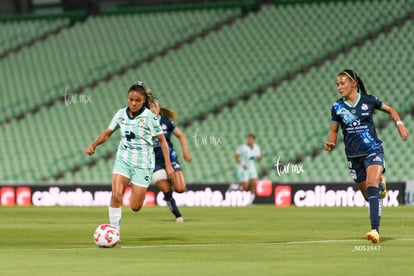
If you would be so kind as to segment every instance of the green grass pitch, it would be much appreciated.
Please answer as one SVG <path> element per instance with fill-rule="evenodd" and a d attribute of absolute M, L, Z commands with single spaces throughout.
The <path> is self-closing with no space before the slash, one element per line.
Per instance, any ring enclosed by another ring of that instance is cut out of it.
<path fill-rule="evenodd" d="M 97 225 L 107 222 L 107 207 L 0 207 L 0 231 L 1 235 L 0 256 L 0 275 L 7 275 L 256 275 L 411 275 L 414 271 L 412 259 L 414 251 L 414 209 L 408 206 L 384 208 L 381 232 L 381 244 L 373 245 L 363 237 L 370 227 L 367 208 L 277 208 L 273 206 L 255 206 L 244 208 L 181 208 L 185 218 L 185 224 L 177 224 L 167 208 L 155 207 L 145 207 L 137 214 L 124 207 L 121 232 L 122 243 L 115 248 L 107 249 L 97 248 L 93 242 L 93 232 Z"/>

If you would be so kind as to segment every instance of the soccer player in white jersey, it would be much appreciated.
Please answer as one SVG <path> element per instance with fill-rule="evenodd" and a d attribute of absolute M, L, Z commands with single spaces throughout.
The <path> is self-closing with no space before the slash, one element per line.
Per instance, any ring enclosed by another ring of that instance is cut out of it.
<path fill-rule="evenodd" d="M 112 194 L 109 209 L 109 216 L 110 224 L 120 229 L 122 213 L 122 202 L 125 189 L 131 182 L 131 189 L 130 208 L 136 212 L 142 208 L 148 186 L 150 185 L 155 164 L 153 147 L 155 138 L 156 137 L 160 143 L 165 162 L 165 170 L 169 176 L 174 172 L 170 162 L 168 145 L 165 138 L 157 117 L 148 109 L 150 93 L 148 94 L 142 82 L 138 82 L 130 87 L 128 91 L 128 106 L 117 111 L 107 129 L 102 132 L 91 145 L 86 148 L 85 153 L 89 155 L 94 154 L 97 146 L 107 141 L 113 133 L 118 129 L 120 130 L 121 138 L 113 168 L 112 187 Z"/>
<path fill-rule="evenodd" d="M 239 179 L 239 189 L 246 191 L 250 190 L 251 196 L 250 201 L 250 205 L 253 204 L 255 198 L 257 181 L 258 181 L 258 175 L 256 166 L 255 162 L 256 160 L 260 161 L 263 156 L 259 146 L 255 142 L 256 138 L 254 134 L 248 134 L 246 138 L 246 143 L 239 146 L 236 151 L 235 155 L 235 159 L 238 164 L 237 170 Z"/>

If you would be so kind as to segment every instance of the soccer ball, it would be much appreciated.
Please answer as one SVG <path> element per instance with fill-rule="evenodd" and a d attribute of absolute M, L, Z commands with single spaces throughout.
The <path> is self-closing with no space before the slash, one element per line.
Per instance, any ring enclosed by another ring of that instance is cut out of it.
<path fill-rule="evenodd" d="M 110 248 L 116 246 L 119 242 L 120 238 L 120 234 L 117 228 L 109 224 L 102 224 L 97 227 L 94 233 L 94 241 L 97 246 L 101 248 Z"/>

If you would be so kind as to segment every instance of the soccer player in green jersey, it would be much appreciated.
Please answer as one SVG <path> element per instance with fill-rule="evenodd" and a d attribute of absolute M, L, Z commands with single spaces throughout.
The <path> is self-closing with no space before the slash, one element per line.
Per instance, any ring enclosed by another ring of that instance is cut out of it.
<path fill-rule="evenodd" d="M 113 168 L 112 187 L 112 194 L 109 209 L 109 216 L 110 224 L 120 229 L 122 213 L 122 201 L 125 189 L 130 182 L 132 185 L 130 204 L 131 209 L 136 212 L 142 208 L 144 201 L 147 189 L 150 184 L 155 164 L 154 149 L 154 141 L 156 137 L 160 143 L 166 166 L 165 170 L 170 177 L 174 171 L 171 165 L 169 154 L 169 148 L 157 117 L 149 109 L 149 102 L 151 95 L 145 88 L 143 82 L 138 82 L 130 87 L 128 91 L 128 106 L 117 111 L 108 127 L 86 148 L 85 153 L 89 155 L 94 154 L 97 146 L 106 142 L 117 129 L 120 129 L 121 138 Z"/>

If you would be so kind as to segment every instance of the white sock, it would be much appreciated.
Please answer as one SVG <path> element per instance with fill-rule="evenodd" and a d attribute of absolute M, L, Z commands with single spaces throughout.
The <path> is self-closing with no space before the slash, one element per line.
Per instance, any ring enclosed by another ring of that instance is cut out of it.
<path fill-rule="evenodd" d="M 116 208 L 109 207 L 109 220 L 111 225 L 115 227 L 119 230 L 120 230 L 121 219 L 122 215 L 122 207 Z"/>
<path fill-rule="evenodd" d="M 251 192 L 250 191 L 251 196 L 250 197 L 250 204 L 253 204 L 255 198 L 255 194 Z"/>

